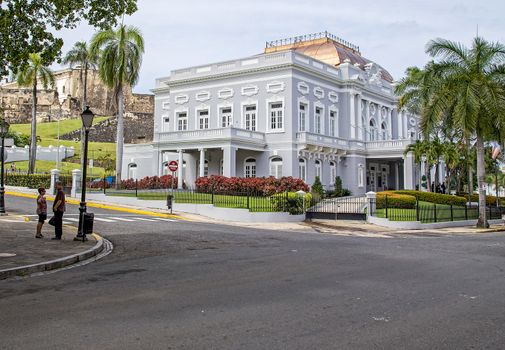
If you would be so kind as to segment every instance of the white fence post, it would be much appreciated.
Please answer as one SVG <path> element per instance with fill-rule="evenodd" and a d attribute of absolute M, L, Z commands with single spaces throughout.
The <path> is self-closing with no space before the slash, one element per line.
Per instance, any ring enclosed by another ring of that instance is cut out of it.
<path fill-rule="evenodd" d="M 77 197 L 77 192 L 78 194 L 81 190 L 81 170 L 77 169 L 73 169 L 75 170 L 72 170 L 72 180 L 71 197 Z"/>
<path fill-rule="evenodd" d="M 375 213 L 376 209 L 376 193 L 372 191 L 366 193 L 367 203 L 367 220 L 368 222 L 370 215 L 371 217 L 371 213 Z"/>
<path fill-rule="evenodd" d="M 55 185 L 59 180 L 60 170 L 56 169 L 52 169 L 51 172 L 51 176 L 49 193 L 52 195 L 56 194 L 55 193 Z"/>

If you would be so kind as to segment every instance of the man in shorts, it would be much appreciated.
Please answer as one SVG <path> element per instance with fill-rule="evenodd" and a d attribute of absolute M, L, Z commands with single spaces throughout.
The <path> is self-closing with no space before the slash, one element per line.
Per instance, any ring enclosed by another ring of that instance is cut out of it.
<path fill-rule="evenodd" d="M 39 196 L 37 198 L 37 207 L 38 221 L 36 234 L 35 238 L 43 238 L 43 236 L 41 232 L 43 224 L 47 218 L 47 205 L 46 198 L 44 197 L 46 192 L 44 187 L 42 187 L 38 189 Z"/>

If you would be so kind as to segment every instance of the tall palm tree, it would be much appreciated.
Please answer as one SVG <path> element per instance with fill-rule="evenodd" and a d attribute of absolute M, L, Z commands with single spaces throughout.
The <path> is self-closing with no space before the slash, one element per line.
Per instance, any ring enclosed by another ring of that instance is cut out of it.
<path fill-rule="evenodd" d="M 449 194 L 451 189 L 452 180 L 457 168 L 461 162 L 460 145 L 452 142 L 444 142 L 442 145 L 442 153 L 446 167 L 446 188 Z"/>
<path fill-rule="evenodd" d="M 458 43 L 442 39 L 433 40 L 427 46 L 427 53 L 438 61 L 428 63 L 424 70 L 424 75 L 429 76 L 431 81 L 431 87 L 420 86 L 426 93 L 422 102 L 421 127 L 426 132 L 448 121 L 457 130 L 461 132 L 461 137 L 467 139 L 475 137 L 477 153 L 477 171 L 480 209 L 477 227 L 488 227 L 485 204 L 485 176 L 484 145 L 485 141 L 496 137 L 496 129 L 500 134 L 500 141 L 504 139 L 505 125 L 505 67 L 505 46 L 498 43 L 490 43 L 479 37 L 475 37 L 470 48 Z"/>
<path fill-rule="evenodd" d="M 40 82 L 44 89 L 46 89 L 54 87 L 54 77 L 53 73 L 45 64 L 39 53 L 31 53 L 29 55 L 28 64 L 21 69 L 18 74 L 16 79 L 19 85 L 32 88 L 32 109 L 31 132 L 31 137 L 29 153 L 29 162 L 28 173 L 33 174 L 35 170 L 37 145 L 36 126 L 37 104 L 37 87 Z"/>
<path fill-rule="evenodd" d="M 93 52 L 88 48 L 88 44 L 84 41 L 79 41 L 74 44 L 71 50 L 67 52 L 67 53 L 63 59 L 63 63 L 67 64 L 71 67 L 79 66 L 80 72 L 80 81 L 83 91 L 81 108 L 83 109 L 87 106 L 87 87 L 88 69 L 95 69 L 97 65 L 99 52 Z"/>
<path fill-rule="evenodd" d="M 84 41 L 77 41 L 70 51 L 69 50 L 63 59 L 63 63 L 67 64 L 71 67 L 79 66 L 80 74 L 80 83 L 83 91 L 82 93 L 81 108 L 84 110 L 88 104 L 87 99 L 87 88 L 88 70 L 96 68 L 99 56 L 99 52 L 93 52 L 88 48 L 88 44 Z M 84 150 L 84 128 L 81 128 L 81 151 Z M 84 158 L 81 153 L 81 169 L 84 165 Z"/>
<path fill-rule="evenodd" d="M 121 183 L 124 123 L 124 89 L 125 85 L 133 86 L 137 83 L 142 60 L 142 55 L 144 51 L 144 41 L 141 33 L 138 28 L 121 24 L 116 30 L 108 29 L 97 33 L 92 37 L 90 49 L 92 53 L 98 53 L 101 49 L 101 53 L 98 66 L 100 78 L 107 87 L 113 88 L 117 107 L 116 179 L 116 186 L 119 187 Z"/>

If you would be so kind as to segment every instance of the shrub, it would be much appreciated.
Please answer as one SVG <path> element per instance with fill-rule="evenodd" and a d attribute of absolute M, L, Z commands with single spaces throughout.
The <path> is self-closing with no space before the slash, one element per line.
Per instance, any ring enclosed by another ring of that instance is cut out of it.
<path fill-rule="evenodd" d="M 306 192 L 309 190 L 308 186 L 300 179 L 289 177 L 283 177 L 279 179 L 273 177 L 251 178 L 226 177 L 213 175 L 209 177 L 201 177 L 196 180 L 195 185 L 197 191 L 204 193 L 250 193 L 254 193 L 266 195 L 271 195 L 282 192 L 295 192 L 299 190 L 302 190 Z"/>
<path fill-rule="evenodd" d="M 175 176 L 172 183 L 172 175 L 164 175 L 159 177 L 155 176 L 150 177 L 148 176 L 143 178 L 139 180 L 132 179 L 122 180 L 121 185 L 123 189 L 133 190 L 137 188 L 138 189 L 165 189 L 169 188 L 173 185 L 173 189 L 177 188 L 178 179 Z M 184 183 L 182 187 L 185 187 Z"/>
<path fill-rule="evenodd" d="M 342 181 L 340 177 L 341 176 L 336 176 L 335 181 L 335 187 L 334 194 L 336 197 L 340 197 L 343 196 L 342 192 L 343 190 L 342 185 Z"/>
<path fill-rule="evenodd" d="M 270 199 L 275 211 L 286 211 L 293 215 L 303 214 L 304 198 L 300 196 L 295 192 L 286 192 L 282 193 L 278 193 L 273 195 Z M 305 193 L 305 209 L 309 208 L 311 204 L 312 199 L 312 195 L 309 193 Z"/>
<path fill-rule="evenodd" d="M 324 190 L 320 180 L 319 176 L 316 176 L 315 179 L 313 186 L 312 184 L 311 192 L 319 194 L 321 196 L 323 196 L 324 192 Z"/>
<path fill-rule="evenodd" d="M 32 188 L 37 188 L 42 187 L 49 188 L 51 179 L 50 180 L 51 175 L 40 175 L 34 174 L 36 175 L 18 174 L 6 174 L 5 179 L 5 184 L 12 186 L 18 186 Z"/>
<path fill-rule="evenodd" d="M 397 190 L 395 191 L 391 191 L 397 194 L 403 194 L 410 195 L 416 197 L 421 201 L 439 204 L 450 205 L 465 205 L 466 201 L 465 197 L 460 197 L 447 194 L 443 194 L 430 192 L 426 192 L 411 190 Z"/>
<path fill-rule="evenodd" d="M 399 194 L 394 191 L 385 191 L 377 193 L 376 199 L 376 209 L 382 209 L 386 207 L 386 195 L 387 197 L 387 202 L 388 208 L 413 209 L 415 208 L 416 204 L 416 199 L 414 196 L 406 194 Z"/>
<path fill-rule="evenodd" d="M 489 205 L 496 205 L 496 196 L 486 195 L 486 204 Z M 479 198 L 479 195 L 477 194 L 472 194 L 470 197 L 470 201 L 473 202 L 478 202 Z M 499 197 L 499 202 L 501 206 L 505 205 L 505 197 Z M 468 194 L 462 193 L 458 193 L 458 196 L 462 196 L 463 197 L 468 201 Z"/>

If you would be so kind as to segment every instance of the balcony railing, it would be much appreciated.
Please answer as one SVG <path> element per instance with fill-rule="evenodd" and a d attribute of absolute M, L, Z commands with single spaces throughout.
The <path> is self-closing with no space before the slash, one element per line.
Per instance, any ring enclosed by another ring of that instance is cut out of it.
<path fill-rule="evenodd" d="M 229 128 L 206 129 L 198 130 L 192 130 L 168 132 L 159 132 L 153 141 L 166 142 L 190 142 L 194 141 L 196 142 L 204 140 L 206 141 L 219 140 L 225 140 L 238 139 L 258 144 L 265 144 L 265 137 L 264 133 L 242 129 L 229 127 Z"/>
<path fill-rule="evenodd" d="M 367 141 L 366 144 L 366 149 L 369 150 L 380 150 L 387 149 L 404 150 L 407 146 L 413 142 L 413 140 L 409 139 L 405 139 L 401 140 L 391 140 L 371 141 Z"/>
<path fill-rule="evenodd" d="M 299 132 L 296 134 L 297 142 L 300 143 L 310 144 L 318 146 L 335 148 L 344 149 L 349 149 L 349 141 L 339 138 L 322 135 L 309 132 Z"/>

